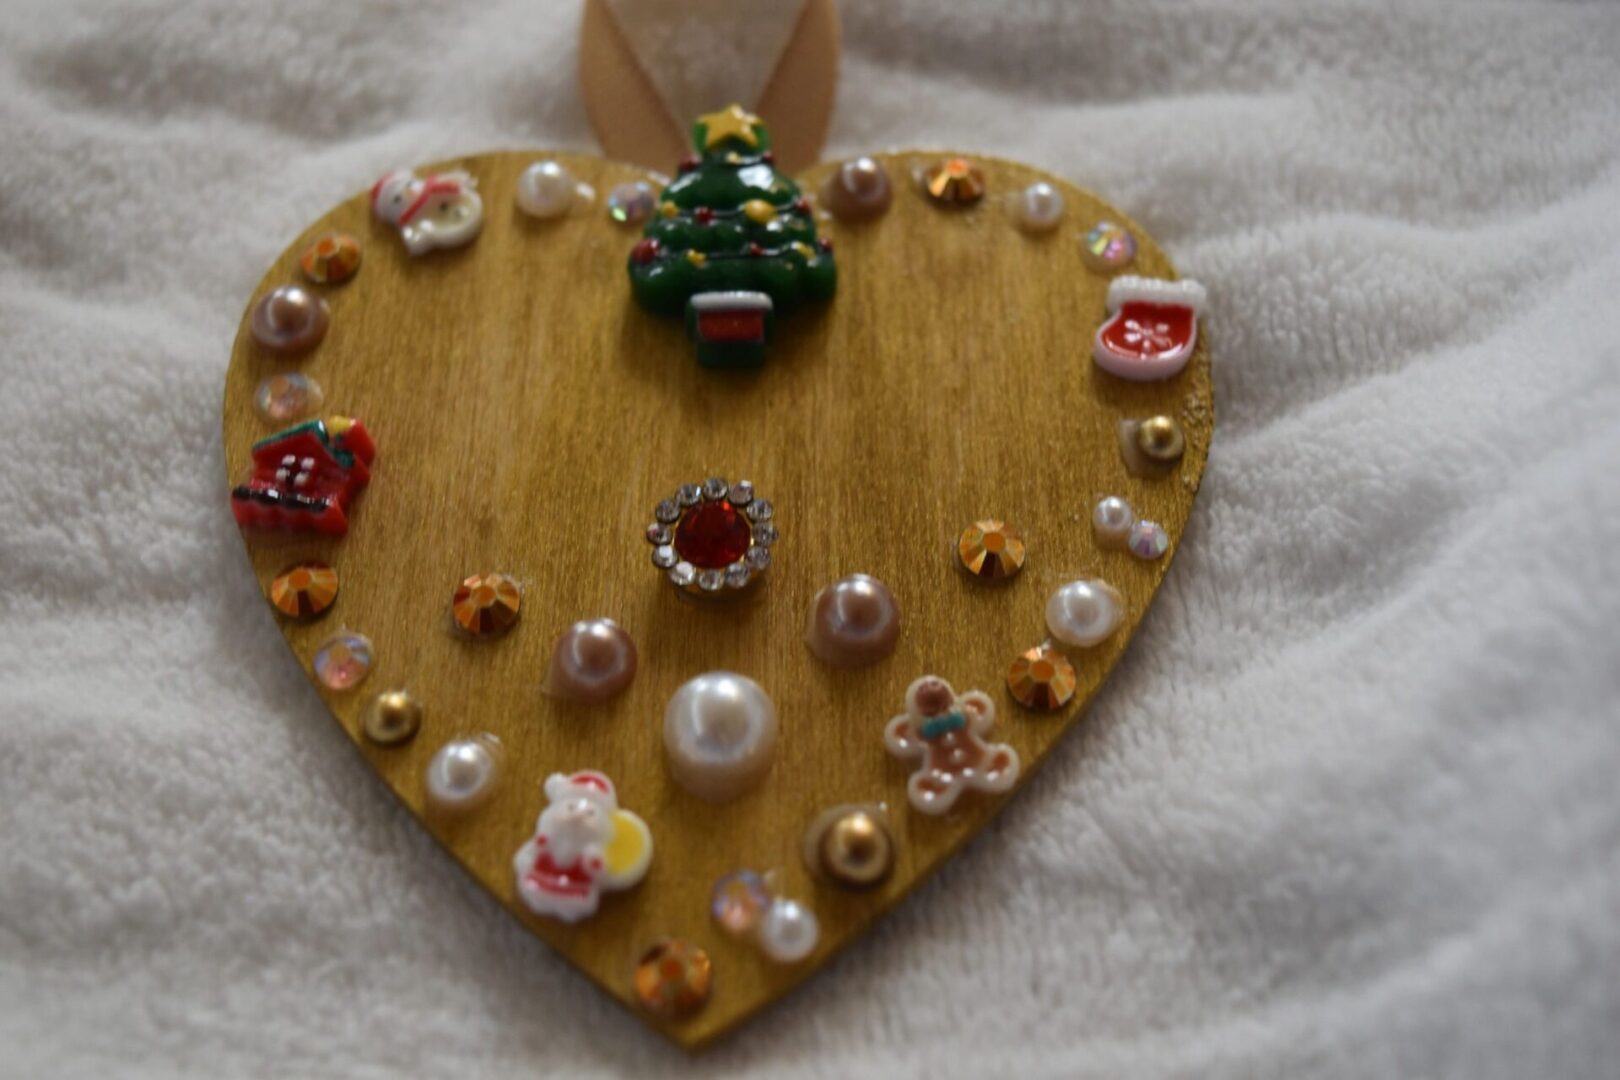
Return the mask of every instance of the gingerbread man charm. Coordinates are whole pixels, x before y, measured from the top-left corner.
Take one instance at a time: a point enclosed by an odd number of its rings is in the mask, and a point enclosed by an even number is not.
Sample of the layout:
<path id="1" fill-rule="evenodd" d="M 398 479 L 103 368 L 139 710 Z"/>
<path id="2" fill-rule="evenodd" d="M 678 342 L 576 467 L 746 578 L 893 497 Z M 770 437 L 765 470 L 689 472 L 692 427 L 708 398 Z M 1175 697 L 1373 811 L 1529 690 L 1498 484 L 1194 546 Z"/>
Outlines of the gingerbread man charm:
<path id="1" fill-rule="evenodd" d="M 906 692 L 906 712 L 893 718 L 885 729 L 885 743 L 890 753 L 900 759 L 921 761 L 907 785 L 910 804 L 919 812 L 936 816 L 948 812 L 966 788 L 998 794 L 1009 790 L 1016 781 L 1021 768 L 1017 752 L 1007 745 L 984 741 L 994 723 L 995 707 L 989 696 L 977 689 L 958 696 L 948 682 L 929 674 L 914 681 Z"/>

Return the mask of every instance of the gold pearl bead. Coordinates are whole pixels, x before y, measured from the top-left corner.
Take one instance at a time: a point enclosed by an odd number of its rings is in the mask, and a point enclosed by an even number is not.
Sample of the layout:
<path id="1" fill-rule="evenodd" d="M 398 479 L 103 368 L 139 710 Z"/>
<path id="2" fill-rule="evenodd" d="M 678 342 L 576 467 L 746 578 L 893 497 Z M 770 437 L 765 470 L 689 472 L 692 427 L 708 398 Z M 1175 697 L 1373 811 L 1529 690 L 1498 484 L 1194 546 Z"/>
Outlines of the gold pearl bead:
<path id="1" fill-rule="evenodd" d="M 1160 463 L 1171 463 L 1180 459 L 1185 450 L 1185 438 L 1179 424 L 1170 416 L 1158 415 L 1144 420 L 1138 425 L 1136 433 L 1136 447 L 1145 457 Z"/>
<path id="2" fill-rule="evenodd" d="M 895 856 L 893 840 L 885 826 L 870 811 L 853 810 L 838 817 L 827 826 L 819 845 L 820 869 L 827 878 L 849 889 L 865 889 L 875 887 L 892 872 Z"/>
<path id="3" fill-rule="evenodd" d="M 377 744 L 385 746 L 399 745 L 411 739 L 418 732 L 424 708 L 407 690 L 392 690 L 379 695 L 368 705 L 363 718 L 363 729 L 367 738 Z"/>

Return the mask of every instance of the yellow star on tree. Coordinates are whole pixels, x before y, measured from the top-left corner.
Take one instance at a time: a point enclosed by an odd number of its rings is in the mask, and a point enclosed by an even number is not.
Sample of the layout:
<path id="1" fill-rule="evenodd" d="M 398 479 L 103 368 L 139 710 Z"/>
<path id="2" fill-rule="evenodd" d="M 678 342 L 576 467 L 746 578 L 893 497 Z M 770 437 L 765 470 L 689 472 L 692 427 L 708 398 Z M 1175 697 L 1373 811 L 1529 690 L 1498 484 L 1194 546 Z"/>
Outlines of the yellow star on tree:
<path id="1" fill-rule="evenodd" d="M 760 122 L 758 117 L 733 104 L 725 109 L 702 116 L 699 121 L 705 128 L 704 150 L 712 149 L 728 138 L 739 139 L 751 148 L 757 148 L 759 141 L 754 129 Z"/>

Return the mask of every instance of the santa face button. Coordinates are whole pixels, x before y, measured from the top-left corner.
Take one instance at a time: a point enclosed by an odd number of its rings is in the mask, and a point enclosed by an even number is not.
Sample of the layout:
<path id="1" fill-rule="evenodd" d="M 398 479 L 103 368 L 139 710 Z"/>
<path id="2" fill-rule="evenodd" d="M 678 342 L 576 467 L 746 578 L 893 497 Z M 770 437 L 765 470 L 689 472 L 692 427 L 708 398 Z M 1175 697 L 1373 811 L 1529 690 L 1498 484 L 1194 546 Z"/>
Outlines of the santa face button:
<path id="1" fill-rule="evenodd" d="M 538 818 L 535 836 L 522 845 L 513 860 L 518 895 L 531 912 L 572 924 L 597 913 L 602 892 L 629 889 L 645 878 L 654 851 L 650 829 L 638 815 L 619 807 L 613 783 L 603 774 L 592 769 L 569 774 L 552 774 L 543 785 L 548 804 Z"/>
<path id="2" fill-rule="evenodd" d="M 749 480 L 730 485 L 724 478 L 711 477 L 700 484 L 685 484 L 655 507 L 654 520 L 645 530 L 646 540 L 653 546 L 652 561 L 678 589 L 699 596 L 735 595 L 755 584 L 771 565 L 771 549 L 778 537 L 773 508 L 767 500 L 757 497 Z"/>
<path id="3" fill-rule="evenodd" d="M 1193 280 L 1172 281 L 1131 275 L 1117 278 L 1109 285 L 1107 303 L 1110 316 L 1094 335 L 1093 356 L 1098 366 L 1111 374 L 1133 381 L 1154 381 L 1172 378 L 1184 369 L 1197 344 L 1198 320 L 1207 298 L 1204 286 Z"/>

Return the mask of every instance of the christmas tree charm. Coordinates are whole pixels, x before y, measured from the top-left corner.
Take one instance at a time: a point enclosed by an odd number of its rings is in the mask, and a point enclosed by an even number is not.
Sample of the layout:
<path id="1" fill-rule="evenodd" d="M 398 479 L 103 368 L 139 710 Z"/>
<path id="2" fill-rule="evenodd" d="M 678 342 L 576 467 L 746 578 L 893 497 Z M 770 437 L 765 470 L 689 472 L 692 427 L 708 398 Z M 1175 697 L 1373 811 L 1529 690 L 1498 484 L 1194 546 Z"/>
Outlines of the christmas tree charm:
<path id="1" fill-rule="evenodd" d="M 419 255 L 435 249 L 463 246 L 476 237 L 483 223 L 483 203 L 477 191 L 477 181 L 465 171 L 453 171 L 419 178 L 409 170 L 396 170 L 381 177 L 372 188 L 370 198 L 373 213 L 381 220 L 398 228 L 410 255 Z"/>
<path id="2" fill-rule="evenodd" d="M 614 784 L 600 772 L 587 770 L 568 775 L 552 774 L 543 785 L 548 804 L 537 820 L 536 835 L 524 844 L 513 858 L 518 894 L 530 911 L 572 924 L 596 913 L 602 892 L 627 889 L 639 883 L 649 868 L 653 852 L 652 834 L 641 817 L 618 806 Z"/>
<path id="3" fill-rule="evenodd" d="M 262 440 L 252 447 L 253 473 L 247 482 L 232 489 L 230 500 L 235 519 L 244 527 L 320 532 L 340 536 L 347 533 L 346 511 L 351 500 L 369 481 L 369 467 L 376 449 L 363 424 L 354 418 L 334 417 L 303 423 Z"/>
<path id="4" fill-rule="evenodd" d="M 700 363 L 708 367 L 756 367 L 762 364 L 774 314 L 788 315 L 804 303 L 829 300 L 836 290 L 836 268 L 829 243 L 817 238 L 815 220 L 797 185 L 775 171 L 765 125 L 737 106 L 701 117 L 692 128 L 697 157 L 683 164 L 681 174 L 662 191 L 658 212 L 631 253 L 628 270 L 635 299 L 648 311 L 665 316 L 685 315 Z"/>
<path id="5" fill-rule="evenodd" d="M 931 674 L 913 681 L 906 693 L 906 712 L 894 717 L 885 728 L 885 745 L 894 757 L 919 763 L 906 788 L 912 808 L 931 816 L 947 813 L 966 789 L 995 793 L 1009 791 L 1021 771 L 1018 754 L 1009 745 L 985 743 L 995 717 L 994 704 L 984 692 L 974 690 L 958 696 L 948 682 Z"/>
<path id="6" fill-rule="evenodd" d="M 1194 280 L 1171 281 L 1137 276 L 1123 276 L 1111 282 L 1106 302 L 1111 316 L 1096 332 L 1093 351 L 1097 365 L 1112 374 L 1134 381 L 1167 380 L 1183 371 L 1197 344 L 1197 320 L 1207 297 L 1203 286 Z"/>

